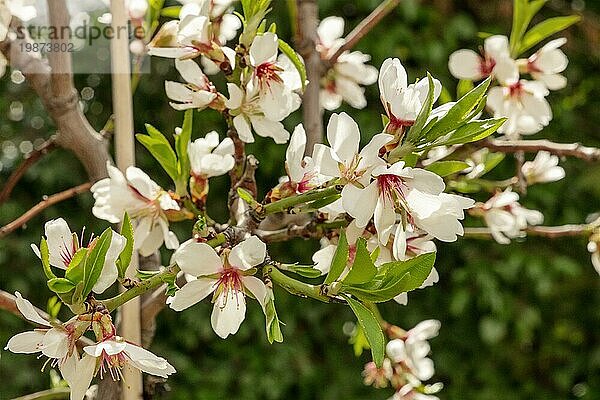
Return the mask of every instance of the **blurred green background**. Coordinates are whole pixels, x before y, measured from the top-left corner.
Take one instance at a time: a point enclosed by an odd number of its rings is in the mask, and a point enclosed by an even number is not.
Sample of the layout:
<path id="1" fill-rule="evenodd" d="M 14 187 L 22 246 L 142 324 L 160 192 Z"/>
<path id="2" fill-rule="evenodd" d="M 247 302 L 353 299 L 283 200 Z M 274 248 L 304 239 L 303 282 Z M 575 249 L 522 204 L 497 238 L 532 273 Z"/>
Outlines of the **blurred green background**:
<path id="1" fill-rule="evenodd" d="M 436 371 L 434 380 L 445 383 L 440 399 L 600 399 L 600 311 L 599 279 L 590 262 L 584 238 L 550 240 L 533 238 L 503 246 L 490 241 L 464 240 L 439 246 L 437 268 L 441 276 L 437 286 L 411 293 L 408 307 L 388 303 L 381 308 L 386 319 L 408 329 L 423 319 L 435 318 L 443 321 L 440 336 L 431 342 Z M 354 318 L 347 308 L 299 299 L 277 289 L 277 308 L 284 325 L 285 344 L 268 345 L 264 332 L 264 321 L 260 308 L 252 304 L 238 334 L 224 341 L 213 333 L 208 319 L 213 306 L 206 301 L 183 313 L 162 312 L 152 351 L 169 359 L 179 372 L 169 379 L 164 399 L 387 399 L 392 391 L 375 389 L 362 385 L 361 370 L 369 355 L 356 358 L 342 327 Z M 408 68 L 411 81 L 429 71 L 453 94 L 456 82 L 447 71 L 448 54 L 457 49 L 482 45 L 477 32 L 508 34 L 510 29 L 511 1 L 403 0 L 400 6 L 356 46 L 372 56 L 375 67 L 388 57 L 399 57 Z M 564 49 L 570 60 L 567 89 L 549 95 L 555 118 L 548 128 L 534 137 L 600 146 L 600 23 L 600 1 L 550 1 L 537 18 L 581 12 L 585 20 L 565 33 L 569 40 Z M 22 229 L 0 240 L 0 287 L 11 292 L 18 290 L 42 309 L 49 295 L 39 263 L 28 244 L 39 241 L 44 221 L 61 216 L 67 219 L 73 230 L 101 231 L 107 224 L 91 216 L 92 196 L 83 195 L 46 210 Z M 32 91 L 9 72 L 0 82 L 0 186 L 31 146 L 54 133 L 52 124 Z M 531 187 L 523 205 L 543 211 L 548 225 L 583 222 L 589 214 L 600 210 L 600 165 L 570 159 L 562 162 L 568 177 L 559 182 Z M 16 218 L 46 194 L 57 192 L 86 181 L 83 169 L 70 153 L 59 149 L 46 156 L 25 174 L 9 202 L 0 206 L 0 226 Z M 180 80 L 170 60 L 152 59 L 152 75 L 144 75 L 134 99 L 137 132 L 147 121 L 168 134 L 181 124 L 182 115 L 168 106 L 163 87 L 164 79 Z M 50 387 L 49 372 L 39 373 L 43 359 L 0 351 L 0 399 L 6 399 Z M 93 126 L 100 130 L 111 113 L 110 76 L 104 75 L 76 76 L 86 114 Z M 259 180 L 263 193 L 274 184 L 282 171 L 284 147 L 259 139 L 249 149 L 260 157 Z M 347 21 L 346 33 L 375 7 L 380 0 L 320 0 L 321 16 L 342 15 Z M 360 123 L 365 141 L 381 129 L 378 93 L 375 85 L 366 89 L 370 106 L 364 110 L 345 109 Z M 308 262 L 317 242 L 297 241 L 271 246 L 275 259 Z M 0 311 L 0 346 L 11 336 L 30 327 L 15 316 Z M 217 112 L 205 111 L 195 117 L 195 138 L 213 129 L 225 132 Z M 228 180 L 219 177 L 211 186 L 210 205 L 215 219 L 225 219 L 225 205 L 221 197 Z M 142 147 L 138 145 L 138 164 L 159 182 L 168 186 L 168 179 Z M 289 38 L 289 19 L 285 0 L 275 0 L 271 19 L 276 21 L 280 35 Z M 499 177 L 512 176 L 514 163 L 506 159 L 495 174 Z M 180 238 L 185 238 L 190 226 L 185 224 L 177 229 Z M 292 128 L 300 119 L 298 112 L 285 122 Z"/>

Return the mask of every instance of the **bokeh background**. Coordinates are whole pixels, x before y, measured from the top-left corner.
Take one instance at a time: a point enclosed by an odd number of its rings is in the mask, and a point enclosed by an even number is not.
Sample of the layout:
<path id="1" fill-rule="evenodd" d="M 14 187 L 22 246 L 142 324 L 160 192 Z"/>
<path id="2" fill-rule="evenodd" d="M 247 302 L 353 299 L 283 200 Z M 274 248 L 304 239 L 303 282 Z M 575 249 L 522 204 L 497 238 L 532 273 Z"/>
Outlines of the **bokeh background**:
<path id="1" fill-rule="evenodd" d="M 464 240 L 439 246 L 437 266 L 441 280 L 435 287 L 411 293 L 408 307 L 388 303 L 382 307 L 384 318 L 408 329 L 425 318 L 442 320 L 441 334 L 431 342 L 437 380 L 445 384 L 440 399 L 600 399 L 600 281 L 589 260 L 585 238 L 547 239 L 532 238 L 503 246 L 487 240 Z M 179 372 L 170 379 L 164 399 L 387 399 L 392 393 L 388 390 L 378 390 L 362 385 L 361 370 L 369 355 L 355 357 L 343 326 L 354 318 L 348 308 L 299 299 L 277 289 L 277 308 L 284 325 L 285 344 L 268 345 L 264 332 L 264 320 L 259 307 L 249 306 L 247 317 L 238 334 L 223 341 L 212 332 L 209 319 L 212 306 L 207 301 L 183 313 L 162 312 L 152 351 L 169 359 Z M 480 32 L 507 34 L 510 30 L 511 1 L 403 0 L 400 6 L 366 37 L 356 48 L 372 55 L 374 65 L 379 66 L 386 57 L 400 57 L 413 80 L 427 70 L 442 81 L 452 97 L 457 83 L 447 72 L 447 59 L 452 50 L 481 46 Z M 534 137 L 600 146 L 600 17 L 600 2 L 551 0 L 536 19 L 579 12 L 585 20 L 565 33 L 569 41 L 564 49 L 570 60 L 567 88 L 549 95 L 554 117 L 549 127 Z M 99 231 L 108 225 L 91 216 L 92 197 L 88 193 L 46 210 L 22 229 L 0 240 L 0 287 L 11 292 L 18 290 L 43 309 L 50 292 L 45 286 L 42 270 L 28 243 L 39 241 L 44 221 L 61 216 L 68 220 L 73 230 Z M 54 133 L 52 124 L 35 95 L 15 72 L 0 79 L 0 186 L 31 148 Z M 600 165 L 570 159 L 563 162 L 568 178 L 558 182 L 531 187 L 523 205 L 544 211 L 547 224 L 579 223 L 600 209 Z M 44 195 L 66 189 L 86 181 L 85 173 L 75 158 L 63 149 L 51 152 L 27 172 L 8 202 L 0 206 L 0 226 L 25 212 Z M 143 132 L 143 123 L 150 123 L 168 134 L 181 124 L 182 115 L 168 106 L 163 87 L 164 79 L 180 80 L 170 60 L 152 59 L 152 75 L 143 76 L 134 99 L 136 131 Z M 0 400 L 48 388 L 51 380 L 49 369 L 39 373 L 44 360 L 0 351 Z M 110 75 L 77 75 L 76 80 L 87 116 L 95 129 L 101 129 L 111 113 Z M 248 150 L 260 156 L 259 181 L 263 193 L 275 183 L 282 170 L 284 147 L 260 139 Z M 375 7 L 379 0 L 320 0 L 321 16 L 342 15 L 347 21 L 346 33 Z M 370 106 L 363 110 L 345 109 L 359 122 L 366 141 L 381 129 L 379 94 L 375 85 L 366 89 Z M 272 246 L 273 257 L 283 260 L 308 262 L 317 242 L 299 240 Z M 224 221 L 227 179 L 215 179 L 209 199 L 213 217 Z M 195 115 L 195 138 L 213 130 L 226 131 L 216 112 L 205 111 Z M 31 327 L 11 314 L 0 312 L 0 346 L 4 345 L 10 336 Z M 138 145 L 138 164 L 167 188 L 168 178 L 143 148 Z M 275 0 L 271 19 L 276 21 L 280 35 L 289 38 L 289 17 L 285 0 Z M 494 174 L 499 178 L 512 176 L 515 163 L 507 158 Z M 185 238 L 191 226 L 184 224 L 176 229 L 180 238 Z M 291 128 L 301 119 L 298 112 L 286 121 Z M 478 221 L 467 220 L 467 225 L 478 225 Z"/>

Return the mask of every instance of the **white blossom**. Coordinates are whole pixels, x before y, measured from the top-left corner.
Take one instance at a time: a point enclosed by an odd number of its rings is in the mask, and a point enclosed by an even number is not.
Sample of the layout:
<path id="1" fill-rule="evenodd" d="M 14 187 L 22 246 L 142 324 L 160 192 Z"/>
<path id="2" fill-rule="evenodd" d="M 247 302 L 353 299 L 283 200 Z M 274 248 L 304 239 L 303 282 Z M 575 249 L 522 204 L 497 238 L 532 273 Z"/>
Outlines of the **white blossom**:
<path id="1" fill-rule="evenodd" d="M 559 160 L 558 156 L 550 154 L 549 152 L 543 151 L 539 151 L 534 159 L 535 160 L 525 162 L 522 167 L 522 172 L 526 179 L 528 184 L 558 181 L 565 177 L 565 172 L 563 168 L 559 166 Z"/>
<path id="2" fill-rule="evenodd" d="M 338 58 L 321 82 L 320 100 L 324 108 L 328 110 L 334 110 L 340 107 L 343 100 L 354 108 L 363 109 L 366 105 L 366 99 L 364 93 L 364 88 L 360 85 L 371 85 L 377 81 L 378 73 L 376 68 L 365 63 L 370 61 L 371 57 L 358 51 L 349 52 L 345 51 Z M 322 59 L 328 59 L 343 43 L 344 19 L 339 17 L 331 16 L 322 20 L 317 30 L 317 47 Z"/>
<path id="3" fill-rule="evenodd" d="M 597 241 L 590 240 L 587 245 L 587 249 L 591 256 L 592 265 L 593 265 L 598 274 L 600 274 L 600 247 Z"/>
<path id="4" fill-rule="evenodd" d="M 290 139 L 286 153 L 286 158 L 285 167 L 287 174 L 287 180 L 284 181 L 295 193 L 300 194 L 315 188 L 326 181 L 327 179 L 318 173 L 317 168 L 312 158 L 304 155 L 307 141 L 306 134 L 303 125 L 299 123 L 296 127 Z"/>
<path id="5" fill-rule="evenodd" d="M 114 380 L 119 380 L 122 376 L 122 369 L 128 365 L 138 369 L 143 372 L 153 375 L 165 378 L 176 372 L 173 366 L 168 361 L 161 357 L 155 355 L 149 351 L 128 342 L 118 336 L 112 336 L 94 345 L 84 347 L 83 349 L 86 355 L 92 357 L 99 365 L 100 378 L 104 378 L 104 373 L 109 373 Z"/>
<path id="6" fill-rule="evenodd" d="M 530 210 L 523 207 L 518 203 L 519 195 L 508 188 L 504 191 L 496 194 L 480 207 L 483 212 L 484 219 L 486 224 L 490 229 L 492 236 L 498 243 L 505 244 L 509 244 L 511 239 L 525 236 L 524 230 L 530 225 L 535 225 L 543 223 L 543 216 L 538 210 Z"/>
<path id="7" fill-rule="evenodd" d="M 83 236 L 79 242 L 76 234 L 72 233 L 67 223 L 63 218 L 49 221 L 45 223 L 45 233 L 49 254 L 49 264 L 60 269 L 67 270 L 73 257 L 78 250 L 83 247 Z M 102 293 L 116 281 L 118 277 L 118 271 L 116 262 L 126 243 L 126 239 L 115 231 L 112 231 L 111 242 L 107 251 L 101 274 L 92 289 L 93 292 L 98 294 Z M 40 250 L 36 246 L 32 244 L 33 251 L 41 258 Z M 90 241 L 88 248 L 95 244 L 95 239 Z"/>
<path id="8" fill-rule="evenodd" d="M 539 132 L 543 127 L 547 126 L 552 118 L 552 112 L 550 106 L 545 98 L 549 94 L 548 90 L 544 84 L 536 81 L 519 80 L 506 86 L 499 86 L 489 89 L 487 104 L 493 114 L 494 118 L 502 118 L 506 116 L 507 120 L 497 131 L 504 134 L 510 138 L 517 138 L 521 135 L 527 135 Z"/>
<path id="9" fill-rule="evenodd" d="M 567 83 L 567 79 L 559 73 L 565 70 L 568 64 L 568 58 L 559 48 L 567 42 L 566 38 L 559 38 L 549 42 L 527 59 L 527 70 L 535 80 L 539 81 L 545 85 L 549 90 L 558 90 L 564 88 Z"/>
<path id="10" fill-rule="evenodd" d="M 178 247 L 179 243 L 174 233 L 170 231 L 167 217 L 165 212 L 181 210 L 176 201 L 144 172 L 137 167 L 128 167 L 125 175 L 115 167 L 107 165 L 109 177 L 101 180 L 94 184 L 91 189 L 95 199 L 95 203 L 92 212 L 96 217 L 114 223 L 120 222 L 126 211 L 129 215 L 134 227 L 134 237 L 135 249 L 139 251 L 142 256 L 148 256 L 158 249 L 164 242 L 167 248 L 174 249 Z"/>
<path id="11" fill-rule="evenodd" d="M 484 52 L 482 57 L 471 49 L 461 49 L 451 54 L 448 66 L 452 75 L 459 79 L 472 80 L 477 81 L 492 75 L 501 82 L 513 81 L 518 79 L 519 74 L 517 65 L 510 57 L 509 43 L 507 36 L 495 35 L 488 38 L 484 41 Z"/>
<path id="12" fill-rule="evenodd" d="M 267 291 L 264 283 L 259 279 L 251 275 L 248 271 L 264 262 L 266 255 L 266 246 L 257 236 L 252 236 L 233 247 L 229 253 L 224 254 L 220 257 L 212 247 L 205 243 L 200 243 L 193 239 L 186 242 L 174 253 L 173 259 L 184 273 L 196 278 L 185 284 L 168 302 L 174 311 L 181 311 L 197 303 L 213 293 L 214 306 L 211 318 L 211 322 L 213 329 L 222 339 L 236 333 L 245 317 L 246 305 L 246 291 L 252 294 L 264 309 Z"/>
<path id="13" fill-rule="evenodd" d="M 204 74 L 196 62 L 192 60 L 182 60 L 176 59 L 175 64 L 176 68 L 187 83 L 182 83 L 170 81 L 165 81 L 165 87 L 167 96 L 174 101 L 169 103 L 175 110 L 184 110 L 192 108 L 201 110 L 207 107 L 218 97 L 212 84 Z"/>
<path id="14" fill-rule="evenodd" d="M 219 134 L 213 130 L 207 134 L 204 138 L 200 138 L 189 144 L 188 153 L 191 165 L 192 173 L 197 176 L 208 178 L 223 175 L 232 169 L 235 163 L 233 155 L 234 153 L 234 145 L 232 139 L 226 138 L 219 143 Z"/>

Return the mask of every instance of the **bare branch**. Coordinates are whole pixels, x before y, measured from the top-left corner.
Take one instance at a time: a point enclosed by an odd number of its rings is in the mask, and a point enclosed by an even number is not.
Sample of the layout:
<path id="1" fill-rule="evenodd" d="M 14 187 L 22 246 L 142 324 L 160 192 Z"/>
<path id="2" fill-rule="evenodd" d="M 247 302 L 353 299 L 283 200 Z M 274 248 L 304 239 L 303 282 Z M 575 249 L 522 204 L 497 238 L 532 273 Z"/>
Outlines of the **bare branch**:
<path id="1" fill-rule="evenodd" d="M 351 31 L 345 38 L 345 42 L 335 53 L 331 55 L 327 61 L 329 65 L 334 64 L 341 54 L 351 49 L 390 12 L 400 3 L 400 0 L 385 0 Z"/>
<path id="2" fill-rule="evenodd" d="M 91 180 L 96 181 L 106 176 L 106 162 L 110 160 L 107 144 L 101 135 L 92 128 L 80 109 L 77 91 L 74 86 L 71 70 L 71 54 L 67 52 L 49 52 L 49 65 L 45 63 L 37 53 L 27 52 L 22 44 L 26 43 L 28 39 L 24 38 L 20 35 L 7 35 L 7 39 L 0 43 L 0 50 L 14 68 L 18 69 L 24 74 L 29 85 L 35 90 L 55 124 L 58 131 L 56 143 L 60 146 L 73 151 L 85 168 Z M 51 25 L 57 27 L 57 31 L 61 32 L 60 27 L 69 26 L 69 14 L 64 0 L 54 0 L 48 2 Z M 26 31 L 17 19 L 13 18 L 12 28 L 22 32 Z M 51 39 L 60 43 L 61 38 Z"/>
<path id="3" fill-rule="evenodd" d="M 473 144 L 478 147 L 484 147 L 494 151 L 507 153 L 530 152 L 546 151 L 559 156 L 569 156 L 579 158 L 589 162 L 600 161 L 600 149 L 591 147 L 584 146 L 578 143 L 557 143 L 546 140 L 527 140 L 505 141 L 493 139 L 488 139 Z"/>
<path id="4" fill-rule="evenodd" d="M 307 144 L 304 151 L 307 155 L 312 154 L 313 147 L 317 143 L 322 143 L 323 139 L 323 134 L 322 111 L 320 103 L 320 83 L 323 72 L 323 65 L 321 57 L 316 48 L 317 40 L 317 29 L 319 21 L 318 12 L 318 4 L 316 0 L 297 0 L 297 34 L 294 40 L 297 48 L 299 52 L 305 60 L 308 84 L 303 95 L 302 107 L 303 115 L 303 124 L 307 133 Z"/>
<path id="5" fill-rule="evenodd" d="M 550 238 L 570 237 L 579 236 L 586 236 L 590 234 L 592 227 L 588 224 L 566 224 L 568 225 L 556 226 L 531 226 L 526 229 L 525 232 L 528 236 L 534 236 Z M 492 238 L 491 230 L 488 228 L 482 227 L 484 228 L 464 228 L 464 238 L 487 239 Z"/>
<path id="6" fill-rule="evenodd" d="M 0 239 L 22 226 L 38 214 L 47 208 L 53 205 L 73 197 L 79 194 L 87 192 L 90 188 L 93 185 L 89 182 L 50 196 L 46 197 L 36 205 L 18 218 L 6 225 L 0 228 Z"/>
<path id="7" fill-rule="evenodd" d="M 3 188 L 0 192 L 0 204 L 1 204 L 8 200 L 15 186 L 27 171 L 33 165 L 46 154 L 56 148 L 55 137 L 53 136 L 42 144 L 39 148 L 30 153 L 27 157 L 12 173 L 7 180 Z"/>

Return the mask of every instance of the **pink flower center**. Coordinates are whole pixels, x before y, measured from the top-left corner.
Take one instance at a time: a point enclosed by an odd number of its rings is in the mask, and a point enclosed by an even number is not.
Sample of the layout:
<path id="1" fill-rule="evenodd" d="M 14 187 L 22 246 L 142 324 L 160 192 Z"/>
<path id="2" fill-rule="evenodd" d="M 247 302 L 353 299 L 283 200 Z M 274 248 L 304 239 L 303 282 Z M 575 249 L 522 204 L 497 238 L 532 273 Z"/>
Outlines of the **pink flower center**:
<path id="1" fill-rule="evenodd" d="M 524 89 L 522 84 L 520 81 L 515 83 L 508 87 L 510 97 L 517 98 L 521 96 L 524 91 Z"/>
<path id="2" fill-rule="evenodd" d="M 256 76 L 259 80 L 261 87 L 265 86 L 269 87 L 271 83 L 275 82 L 278 83 L 284 83 L 279 74 L 282 70 L 275 62 L 266 62 L 261 64 L 256 67 L 255 72 Z"/>
<path id="3" fill-rule="evenodd" d="M 390 112 L 388 114 L 390 119 L 389 123 L 386 127 L 386 133 L 393 134 L 400 132 L 406 127 L 410 127 L 410 126 L 414 125 L 415 121 L 413 120 L 408 120 L 400 119 L 396 117 Z"/>
<path id="4" fill-rule="evenodd" d="M 311 172 L 309 173 L 305 173 L 301 181 L 297 183 L 296 190 L 297 193 L 300 194 L 304 193 L 315 188 L 316 186 L 312 181 L 316 176 L 316 172 Z"/>
<path id="5" fill-rule="evenodd" d="M 105 373 L 109 372 L 113 380 L 117 381 L 123 378 L 122 368 L 127 364 L 127 359 L 123 351 L 113 355 L 109 355 L 106 351 L 103 350 L 100 356 L 100 368 L 99 368 L 101 380 Z"/>
<path id="6" fill-rule="evenodd" d="M 494 68 L 496 64 L 496 61 L 490 57 L 489 56 L 485 56 L 481 61 L 479 67 L 480 72 L 482 76 L 486 77 L 492 74 Z"/>
<path id="7" fill-rule="evenodd" d="M 381 196 L 383 196 L 385 202 L 390 202 L 390 204 L 385 205 L 394 205 L 396 199 L 400 198 L 404 198 L 404 192 L 406 188 L 404 182 L 400 176 L 391 174 L 382 174 L 377 177 L 377 182 Z"/>

